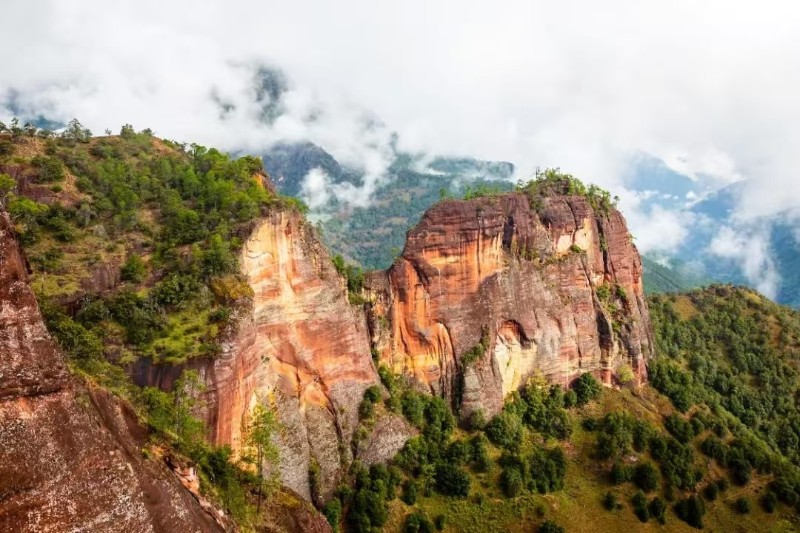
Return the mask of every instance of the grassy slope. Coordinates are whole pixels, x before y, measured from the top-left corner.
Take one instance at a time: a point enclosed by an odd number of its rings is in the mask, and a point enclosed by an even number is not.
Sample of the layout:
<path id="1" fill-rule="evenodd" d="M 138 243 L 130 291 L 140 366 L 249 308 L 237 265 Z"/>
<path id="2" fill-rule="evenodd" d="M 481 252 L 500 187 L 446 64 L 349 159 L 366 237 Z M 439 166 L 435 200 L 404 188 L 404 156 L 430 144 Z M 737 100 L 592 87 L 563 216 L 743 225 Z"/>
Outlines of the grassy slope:
<path id="1" fill-rule="evenodd" d="M 573 434 L 564 446 L 569 458 L 565 487 L 562 491 L 545 495 L 527 493 L 516 498 L 506 498 L 498 486 L 500 468 L 496 465 L 486 474 L 471 473 L 472 487 L 469 499 L 460 499 L 437 495 L 420 498 L 414 507 L 407 506 L 399 498 L 390 503 L 391 517 L 384 530 L 402 532 L 404 517 L 416 508 L 424 511 L 431 518 L 445 514 L 447 525 L 445 531 L 481 531 L 493 533 L 534 531 L 536 526 L 546 519 L 553 520 L 570 532 L 625 531 L 697 531 L 668 511 L 666 525 L 660 525 L 654 519 L 644 524 L 634 515 L 629 501 L 637 489 L 632 483 L 615 486 L 608 479 L 609 462 L 600 463 L 592 457 L 595 440 L 594 433 L 582 429 L 576 417 Z M 732 486 L 714 502 L 706 502 L 705 529 L 711 531 L 795 531 L 800 523 L 791 521 L 792 509 L 782 506 L 773 514 L 766 513 L 756 504 L 757 498 L 768 481 L 767 477 L 755 476 L 747 487 Z M 674 412 L 668 400 L 650 387 L 645 387 L 639 392 L 606 390 L 600 400 L 580 410 L 580 416 L 599 416 L 609 412 L 625 410 L 659 425 L 663 415 Z M 614 493 L 623 504 L 623 509 L 609 512 L 602 507 L 602 498 L 607 491 Z M 741 496 L 749 497 L 753 510 L 747 515 L 736 514 L 731 503 Z M 699 463 L 707 463 L 699 450 L 695 453 Z M 492 446 L 491 451 L 494 457 L 500 456 L 500 450 Z M 719 467 L 711 467 L 715 476 L 723 474 Z M 479 503 L 478 494 L 482 495 L 483 502 Z"/>
<path id="2" fill-rule="evenodd" d="M 711 281 L 689 272 L 684 268 L 667 267 L 660 264 L 651 258 L 643 255 L 642 260 L 644 271 L 644 281 L 645 291 L 647 294 L 666 293 L 671 293 L 687 291 L 707 284 Z"/>

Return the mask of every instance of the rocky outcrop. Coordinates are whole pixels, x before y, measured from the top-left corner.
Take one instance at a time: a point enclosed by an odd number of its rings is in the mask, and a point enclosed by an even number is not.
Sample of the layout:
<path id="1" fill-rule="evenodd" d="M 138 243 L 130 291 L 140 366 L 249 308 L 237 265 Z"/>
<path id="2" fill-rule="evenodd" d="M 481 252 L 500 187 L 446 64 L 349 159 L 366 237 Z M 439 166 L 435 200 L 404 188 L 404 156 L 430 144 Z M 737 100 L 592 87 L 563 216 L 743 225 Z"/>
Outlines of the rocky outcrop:
<path id="1" fill-rule="evenodd" d="M 205 513 L 172 473 L 160 462 L 145 459 L 140 451 L 146 437 L 131 410 L 104 392 L 84 387 L 69 377 L 62 356 L 46 331 L 34 296 L 27 283 L 26 262 L 14 238 L 11 224 L 4 212 L 0 214 L 0 530 L 21 532 L 104 531 L 166 531 L 175 532 L 220 531 L 225 521 L 216 511 L 212 515 Z"/>
<path id="2" fill-rule="evenodd" d="M 525 384 L 530 377 L 540 374 L 552 382 L 568 386 L 581 373 L 592 372 L 607 385 L 618 383 L 619 370 L 629 365 L 638 383 L 646 379 L 645 359 L 651 354 L 652 336 L 643 290 L 641 262 L 621 214 L 613 208 L 604 213 L 595 210 L 587 198 L 580 196 L 548 196 L 533 208 L 526 195 L 514 193 L 465 201 L 444 201 L 431 208 L 408 236 L 404 251 L 387 272 L 372 273 L 368 280 L 370 330 L 382 363 L 409 377 L 426 390 L 449 397 L 464 417 L 477 408 L 491 414 L 500 410 L 505 395 Z"/>
<path id="3" fill-rule="evenodd" d="M 370 355 L 368 331 L 363 311 L 349 304 L 343 281 L 334 269 L 328 254 L 317 238 L 312 227 L 295 211 L 274 212 L 257 221 L 243 247 L 240 258 L 241 270 L 254 292 L 251 306 L 239 312 L 236 332 L 207 369 L 206 380 L 209 387 L 209 418 L 214 441 L 240 451 L 249 413 L 260 402 L 274 409 L 282 428 L 277 441 L 280 451 L 280 477 L 283 484 L 309 500 L 313 493 L 318 501 L 328 500 L 350 458 L 351 437 L 358 422 L 358 408 L 366 388 L 380 382 Z M 315 486 L 310 485 L 309 471 L 318 469 Z"/>

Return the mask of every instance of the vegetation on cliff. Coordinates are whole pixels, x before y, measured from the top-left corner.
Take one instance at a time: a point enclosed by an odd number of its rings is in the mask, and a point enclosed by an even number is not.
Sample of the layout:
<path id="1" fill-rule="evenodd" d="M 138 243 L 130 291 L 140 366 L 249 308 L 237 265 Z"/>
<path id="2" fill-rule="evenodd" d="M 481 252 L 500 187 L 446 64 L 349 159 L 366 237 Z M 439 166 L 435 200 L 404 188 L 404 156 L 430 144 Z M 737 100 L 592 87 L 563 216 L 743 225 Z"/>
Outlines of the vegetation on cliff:
<path id="1" fill-rule="evenodd" d="M 589 528 L 608 530 L 638 529 L 642 523 L 665 524 L 673 530 L 754 528 L 769 529 L 791 528 L 798 503 L 797 471 L 798 461 L 790 434 L 798 412 L 796 362 L 800 314 L 774 305 L 749 290 L 716 287 L 686 295 L 658 296 L 650 298 L 660 356 L 650 364 L 655 388 L 604 390 L 586 373 L 570 392 L 535 381 L 518 394 L 512 394 L 503 412 L 489 421 L 456 428 L 445 405 L 414 391 L 384 368 L 381 373 L 390 395 L 384 400 L 387 409 L 403 413 L 422 433 L 409 441 L 388 467 L 355 468 L 355 491 L 340 489 L 335 507 L 342 510 L 340 526 L 356 532 L 375 527 L 390 531 L 419 531 L 443 522 L 445 529 L 467 530 L 479 522 L 484 531 L 530 531 L 534 524 L 559 526 L 568 531 Z M 709 382 L 700 360 L 725 375 Z M 715 391 L 726 380 L 733 380 L 733 395 Z M 776 421 L 779 412 L 787 428 Z M 757 421 L 746 418 L 758 412 Z"/>
<path id="2" fill-rule="evenodd" d="M 60 137 L 44 133 L 22 137 L 12 135 L 0 163 L 0 171 L 15 184 L 7 184 L 4 200 L 33 267 L 32 285 L 61 344 L 81 360 L 114 350 L 113 358 L 127 362 L 134 356 L 145 355 L 157 361 L 177 362 L 197 355 L 212 355 L 233 306 L 251 294 L 238 272 L 236 254 L 249 222 L 270 208 L 303 207 L 294 200 L 278 196 L 264 185 L 261 160 L 251 157 L 233 158 L 214 149 L 156 139 L 148 130 L 138 133 L 126 124 L 118 135 L 94 138 L 75 120 Z"/>
<path id="3" fill-rule="evenodd" d="M 233 309 L 251 296 L 253 291 L 239 275 L 236 254 L 251 220 L 271 209 L 304 209 L 298 201 L 277 195 L 266 186 L 260 160 L 250 157 L 234 158 L 213 149 L 157 139 L 147 130 L 139 133 L 124 125 L 119 135 L 95 138 L 75 120 L 59 135 L 13 124 L 5 136 L 0 131 L 0 201 L 11 217 L 32 267 L 31 282 L 50 332 L 62 347 L 74 372 L 128 400 L 152 432 L 151 445 L 143 453 L 169 453 L 185 457 L 197 466 L 203 492 L 217 499 L 244 527 L 251 524 L 270 485 L 262 476 L 262 469 L 246 465 L 276 461 L 272 436 L 278 429 L 272 412 L 263 408 L 251 420 L 241 464 L 233 462 L 231 448 L 210 446 L 201 416 L 202 383 L 195 371 L 185 371 L 170 392 L 133 386 L 124 367 L 139 357 L 148 357 L 157 362 L 178 363 L 196 356 L 213 356 Z"/>

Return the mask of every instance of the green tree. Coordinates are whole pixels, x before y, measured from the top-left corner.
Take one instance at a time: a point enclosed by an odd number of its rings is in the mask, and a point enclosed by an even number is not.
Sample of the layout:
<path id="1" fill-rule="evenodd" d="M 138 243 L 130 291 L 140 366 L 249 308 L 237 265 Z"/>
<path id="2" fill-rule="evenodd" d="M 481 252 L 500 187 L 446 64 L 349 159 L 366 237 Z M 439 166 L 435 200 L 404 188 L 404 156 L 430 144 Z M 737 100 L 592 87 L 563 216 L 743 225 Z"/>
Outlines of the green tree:
<path id="1" fill-rule="evenodd" d="M 583 373 L 576 381 L 574 387 L 577 397 L 577 405 L 583 405 L 597 398 L 601 392 L 601 386 L 591 373 Z"/>
<path id="2" fill-rule="evenodd" d="M 129 281 L 133 283 L 141 283 L 145 278 L 147 273 L 147 269 L 145 264 L 137 254 L 131 254 L 121 268 L 121 279 L 125 281 Z"/>
<path id="3" fill-rule="evenodd" d="M 649 492 L 657 488 L 659 480 L 659 476 L 658 472 L 651 462 L 644 462 L 636 466 L 634 470 L 633 479 L 636 485 L 642 490 L 646 492 Z"/>
<path id="4" fill-rule="evenodd" d="M 173 398 L 175 409 L 174 432 L 180 440 L 182 445 L 190 455 L 195 451 L 197 446 L 203 443 L 204 426 L 197 415 L 205 406 L 201 396 L 205 391 L 205 386 L 196 370 L 185 370 L 175 384 Z"/>
<path id="5" fill-rule="evenodd" d="M 339 498 L 335 498 L 327 503 L 324 508 L 324 514 L 334 532 L 338 532 L 341 519 L 342 507 Z"/>
<path id="6" fill-rule="evenodd" d="M 0 173 L 0 208 L 5 209 L 8 197 L 13 193 L 16 187 L 16 181 L 7 174 L 3 173 Z"/>
<path id="7" fill-rule="evenodd" d="M 266 488 L 267 480 L 264 474 L 265 468 L 265 463 L 274 464 L 278 462 L 278 450 L 272 438 L 278 430 L 278 423 L 274 413 L 265 406 L 258 403 L 250 414 L 249 420 L 246 426 L 244 443 L 247 448 L 247 454 L 248 460 L 255 464 L 259 482 L 257 510 L 260 514 L 261 505 Z"/>

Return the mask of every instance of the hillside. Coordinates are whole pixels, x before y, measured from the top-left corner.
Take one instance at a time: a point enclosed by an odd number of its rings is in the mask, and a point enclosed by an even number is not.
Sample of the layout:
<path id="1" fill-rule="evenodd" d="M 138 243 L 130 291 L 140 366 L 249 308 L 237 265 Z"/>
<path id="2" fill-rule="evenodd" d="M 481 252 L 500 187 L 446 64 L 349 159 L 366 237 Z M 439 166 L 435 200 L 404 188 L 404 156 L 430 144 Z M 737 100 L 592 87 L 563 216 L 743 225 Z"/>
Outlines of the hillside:
<path id="1" fill-rule="evenodd" d="M 645 293 L 650 294 L 685 292 L 703 286 L 711 284 L 711 280 L 691 271 L 687 268 L 681 265 L 674 265 L 668 266 L 663 264 L 645 254 L 642 258 L 644 273 L 644 277 Z"/>
<path id="2" fill-rule="evenodd" d="M 415 482 L 403 481 L 396 498 L 387 503 L 386 531 L 412 531 L 408 523 L 445 524 L 445 531 L 531 531 L 548 519 L 568 531 L 691 531 L 697 528 L 713 531 L 795 531 L 800 525 L 797 433 L 800 341 L 800 313 L 775 305 L 750 290 L 719 286 L 686 294 L 651 297 L 650 301 L 659 355 L 650 365 L 652 384 L 636 389 L 609 389 L 587 394 L 592 388 L 576 388 L 577 396 L 533 382 L 523 393 L 509 398 L 503 416 L 487 422 L 482 431 L 455 429 L 435 453 L 429 436 L 403 450 L 395 461 Z M 426 461 L 436 462 L 440 456 L 449 464 L 465 464 L 468 497 L 443 496 L 438 485 L 426 493 Z"/>

